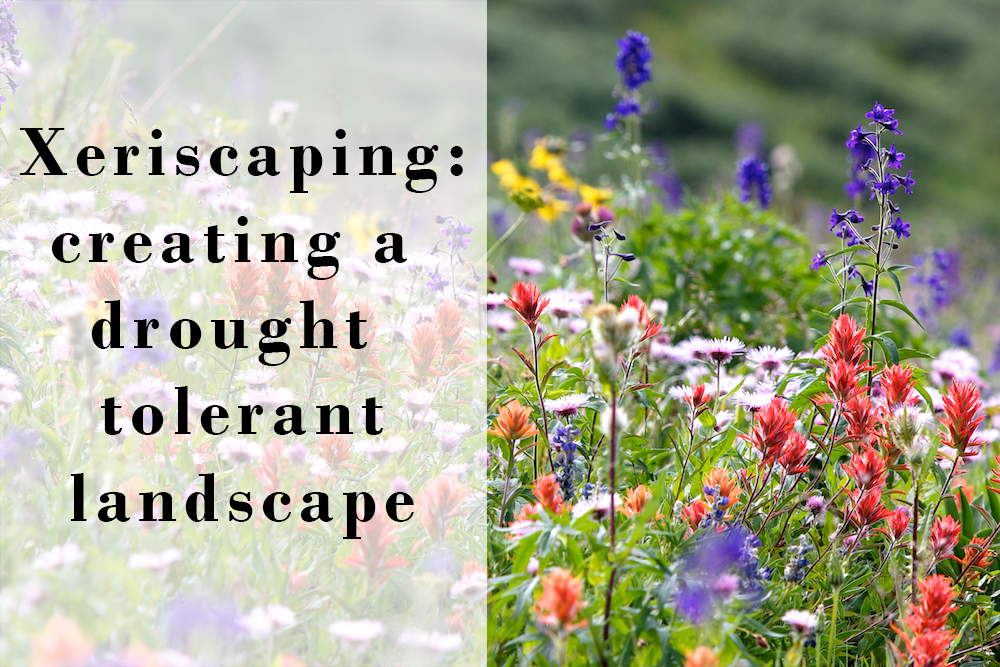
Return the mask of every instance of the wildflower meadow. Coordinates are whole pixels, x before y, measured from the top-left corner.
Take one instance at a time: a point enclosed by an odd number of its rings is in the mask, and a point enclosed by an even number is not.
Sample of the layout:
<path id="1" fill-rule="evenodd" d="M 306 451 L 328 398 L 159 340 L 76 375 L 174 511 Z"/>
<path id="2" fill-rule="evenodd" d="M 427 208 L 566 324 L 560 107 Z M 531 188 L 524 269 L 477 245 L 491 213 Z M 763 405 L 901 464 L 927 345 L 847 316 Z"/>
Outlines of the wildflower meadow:
<path id="1" fill-rule="evenodd" d="M 662 148 L 643 143 L 643 122 L 657 107 L 648 85 L 654 79 L 653 48 L 646 34 L 630 30 L 617 41 L 617 83 L 593 151 L 582 150 L 584 139 L 536 134 L 493 158 L 489 291 L 486 316 L 489 329 L 488 662 L 493 665 L 876 666 L 1000 665 L 1000 612 L 995 551 L 1000 525 L 1000 394 L 996 393 L 998 369 L 930 325 L 954 295 L 955 253 L 911 246 L 920 221 L 907 211 L 907 198 L 925 184 L 906 132 L 907 114 L 890 99 L 871 99 L 841 131 L 846 187 L 827 215 L 821 244 L 790 220 L 791 153 L 740 149 L 727 182 L 700 194 L 682 183 Z M 743 145 L 760 142 L 744 127 Z"/>

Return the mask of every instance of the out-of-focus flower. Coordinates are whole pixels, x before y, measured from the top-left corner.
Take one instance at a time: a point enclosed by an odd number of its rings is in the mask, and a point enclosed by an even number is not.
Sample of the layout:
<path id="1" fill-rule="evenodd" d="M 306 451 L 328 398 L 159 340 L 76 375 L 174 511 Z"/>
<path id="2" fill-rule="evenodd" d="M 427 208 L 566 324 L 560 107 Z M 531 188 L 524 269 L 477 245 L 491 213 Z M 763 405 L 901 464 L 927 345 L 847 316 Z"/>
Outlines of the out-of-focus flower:
<path id="1" fill-rule="evenodd" d="M 588 395 L 580 393 L 576 393 L 554 399 L 546 399 L 546 408 L 559 419 L 567 419 L 576 416 L 577 412 L 591 399 Z"/>
<path id="2" fill-rule="evenodd" d="M 32 638 L 32 667 L 83 667 L 93 653 L 93 643 L 74 621 L 62 616 L 56 615 L 49 618 L 44 628 Z"/>
<path id="3" fill-rule="evenodd" d="M 790 625 L 794 633 L 799 637 L 806 637 L 814 632 L 817 624 L 817 619 L 816 615 L 810 612 L 802 610 L 789 610 L 783 615 L 781 620 Z"/>
<path id="4" fill-rule="evenodd" d="M 565 631 L 570 631 L 586 625 L 586 620 L 577 622 L 578 615 L 584 605 L 580 600 L 582 592 L 582 577 L 575 578 L 569 570 L 561 568 L 556 568 L 542 579 L 542 594 L 536 603 L 535 609 L 538 621 L 543 624 Z"/>
<path id="5" fill-rule="evenodd" d="M 627 90 L 636 90 L 651 79 L 651 67 L 652 53 L 649 47 L 649 38 L 641 32 L 628 30 L 624 38 L 617 40 L 619 49 L 615 63 L 623 84 Z"/>
<path id="6" fill-rule="evenodd" d="M 713 650 L 704 646 L 700 646 L 691 651 L 685 651 L 685 658 L 684 667 L 718 667 L 719 661 Z"/>
<path id="7" fill-rule="evenodd" d="M 429 653 L 441 655 L 448 653 L 453 653 L 461 650 L 463 643 L 462 635 L 456 634 L 449 634 L 437 632 L 427 632 L 420 630 L 405 630 L 397 637 L 397 642 L 401 645 Z"/>
<path id="8" fill-rule="evenodd" d="M 171 564 L 181 559 L 182 553 L 180 549 L 174 548 L 170 548 L 158 553 L 153 553 L 147 552 L 130 554 L 126 567 L 132 569 L 166 570 Z"/>
<path id="9" fill-rule="evenodd" d="M 619 314 L 623 313 L 626 309 L 635 309 L 639 315 L 639 325 L 644 328 L 639 342 L 644 341 L 658 334 L 661 329 L 661 325 L 655 322 L 655 318 L 652 317 L 647 310 L 645 303 L 637 295 L 630 295 L 622 304 L 619 310 Z"/>
<path id="10" fill-rule="evenodd" d="M 291 100 L 283 99 L 275 99 L 272 103 L 271 107 L 269 111 L 268 121 L 270 125 L 281 128 L 286 127 L 290 124 L 294 115 L 299 109 L 299 103 Z"/>
<path id="11" fill-rule="evenodd" d="M 642 512 L 645 507 L 652 498 L 652 494 L 643 484 L 639 484 L 635 488 L 629 489 L 626 494 L 626 498 L 619 508 L 622 513 L 629 517 L 632 517 Z M 657 513 L 654 519 L 658 520 L 663 518 L 662 513 Z"/>
<path id="12" fill-rule="evenodd" d="M 296 620 L 294 612 L 285 606 L 277 604 L 254 607 L 249 613 L 239 618 L 238 622 L 252 637 L 266 637 L 295 625 Z"/>
<path id="13" fill-rule="evenodd" d="M 448 421 L 438 421 L 434 427 L 434 435 L 443 451 L 452 451 L 460 445 L 465 436 L 471 429 L 471 425 Z"/>
<path id="14" fill-rule="evenodd" d="M 419 519 L 426 529 L 431 538 L 437 541 L 444 539 L 447 531 L 447 523 L 450 518 L 459 514 L 463 513 L 462 505 L 469 493 L 469 487 L 465 484 L 460 484 L 457 477 L 453 475 L 439 474 L 427 481 L 417 494 L 415 501 Z"/>
<path id="15" fill-rule="evenodd" d="M 365 646 L 385 632 L 385 627 L 381 621 L 367 619 L 336 621 L 328 625 L 328 631 L 335 637 L 345 644 L 353 648 Z"/>
<path id="16" fill-rule="evenodd" d="M 508 265 L 514 272 L 520 276 L 525 277 L 538 275 L 544 272 L 545 268 L 544 263 L 540 260 L 532 258 L 516 257 L 512 257 L 508 259 Z"/>
<path id="17" fill-rule="evenodd" d="M 749 202 L 755 191 L 761 208 L 766 209 L 771 201 L 771 191 L 768 173 L 768 166 L 764 161 L 760 161 L 749 155 L 738 162 L 737 169 L 737 185 L 740 190 L 741 201 Z"/>
<path id="18" fill-rule="evenodd" d="M 458 598 L 477 599 L 485 593 L 487 588 L 487 573 L 485 568 L 479 563 L 475 561 L 466 561 L 463 565 L 463 573 L 461 578 L 450 588 L 451 598 Z"/>
<path id="19" fill-rule="evenodd" d="M 967 383 L 979 383 L 980 362 L 965 349 L 956 348 L 943 350 L 931 363 L 931 381 L 940 387 L 954 382 Z"/>
<path id="20" fill-rule="evenodd" d="M 928 545 L 936 561 L 940 560 L 951 555 L 958 542 L 959 537 L 961 533 L 961 525 L 948 515 L 944 517 L 937 517 L 932 527 Z"/>
<path id="21" fill-rule="evenodd" d="M 233 436 L 222 438 L 218 444 L 216 449 L 219 456 L 238 465 L 244 465 L 262 457 L 263 455 L 263 450 L 258 444 L 244 438 Z"/>
<path id="22" fill-rule="evenodd" d="M 745 357 L 747 365 L 755 369 L 759 369 L 768 374 L 774 374 L 779 373 L 785 368 L 787 363 L 793 359 L 794 354 L 788 347 L 777 348 L 770 346 L 763 346 L 747 352 Z"/>
<path id="23" fill-rule="evenodd" d="M 60 568 L 80 560 L 84 557 L 84 553 L 77 544 L 69 541 L 64 544 L 58 545 L 36 557 L 32 563 L 32 568 L 47 570 L 52 570 Z"/>

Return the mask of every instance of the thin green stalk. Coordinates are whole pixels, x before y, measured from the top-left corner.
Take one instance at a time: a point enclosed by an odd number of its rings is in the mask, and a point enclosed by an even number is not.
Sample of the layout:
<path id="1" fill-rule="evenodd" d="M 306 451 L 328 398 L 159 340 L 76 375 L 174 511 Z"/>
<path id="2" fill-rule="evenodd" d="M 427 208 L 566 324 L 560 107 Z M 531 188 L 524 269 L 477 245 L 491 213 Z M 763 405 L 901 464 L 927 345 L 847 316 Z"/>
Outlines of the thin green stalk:
<path id="1" fill-rule="evenodd" d="M 834 649 L 836 634 L 836 629 L 839 601 L 839 587 L 833 587 L 833 597 L 832 614 L 828 644 L 827 667 L 832 667 L 833 663 Z"/>

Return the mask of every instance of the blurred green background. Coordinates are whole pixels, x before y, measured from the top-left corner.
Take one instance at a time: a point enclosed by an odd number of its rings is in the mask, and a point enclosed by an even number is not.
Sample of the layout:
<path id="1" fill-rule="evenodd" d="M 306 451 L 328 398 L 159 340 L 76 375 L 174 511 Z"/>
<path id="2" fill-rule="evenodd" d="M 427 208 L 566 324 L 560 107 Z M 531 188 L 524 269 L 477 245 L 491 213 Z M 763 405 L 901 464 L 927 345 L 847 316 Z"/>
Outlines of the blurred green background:
<path id="1" fill-rule="evenodd" d="M 796 205 L 787 213 L 818 239 L 823 237 L 830 206 L 848 207 L 843 188 L 848 168 L 845 138 L 877 100 L 895 109 L 905 135 L 896 139 L 918 184 L 912 196 L 902 198 L 903 218 L 913 223 L 914 238 L 904 243 L 903 255 L 921 252 L 929 245 L 961 247 L 967 272 L 1000 266 L 1000 3 L 995 0 L 876 0 L 862 3 L 844 0 L 491 0 L 489 7 L 489 73 L 490 145 L 494 152 L 506 157 L 517 148 L 505 133 L 535 130 L 564 136 L 584 128 L 599 134 L 605 114 L 614 107 L 616 41 L 628 28 L 648 33 L 654 54 L 652 83 L 646 89 L 658 106 L 644 119 L 644 140 L 666 142 L 685 186 L 698 194 L 731 185 L 737 156 L 733 136 L 740 123 L 757 121 L 766 129 L 766 149 L 790 143 L 803 167 L 796 185 Z M 991 290 L 996 291 L 996 274 L 990 273 Z"/>

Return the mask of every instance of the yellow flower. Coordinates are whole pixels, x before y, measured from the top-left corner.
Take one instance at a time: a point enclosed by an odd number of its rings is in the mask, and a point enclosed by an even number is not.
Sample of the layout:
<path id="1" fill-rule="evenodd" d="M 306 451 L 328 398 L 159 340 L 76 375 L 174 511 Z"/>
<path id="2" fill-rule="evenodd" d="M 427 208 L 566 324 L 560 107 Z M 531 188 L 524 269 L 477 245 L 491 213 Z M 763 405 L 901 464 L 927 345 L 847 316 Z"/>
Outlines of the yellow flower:
<path id="1" fill-rule="evenodd" d="M 582 183 L 579 187 L 579 192 L 582 199 L 594 207 L 600 206 L 610 200 L 614 192 L 610 189 L 596 188 Z"/>
<path id="2" fill-rule="evenodd" d="M 530 180 L 521 175 L 513 163 L 509 160 L 504 159 L 496 162 L 491 165 L 491 171 L 500 179 L 500 187 L 505 190 L 524 190 L 525 182 Z"/>
<path id="3" fill-rule="evenodd" d="M 570 204 L 555 197 L 552 197 L 545 200 L 544 205 L 538 209 L 539 217 L 544 221 L 550 223 L 561 217 L 562 213 L 570 209 Z"/>
<path id="4" fill-rule="evenodd" d="M 377 234 L 379 230 L 377 215 L 370 215 L 364 211 L 358 211 L 347 217 L 346 224 L 346 230 L 351 237 L 354 243 L 356 251 L 362 254 L 368 254 L 372 240 Z"/>
<path id="5" fill-rule="evenodd" d="M 537 139 L 528 165 L 533 169 L 546 171 L 550 182 L 558 183 L 571 190 L 575 190 L 578 182 L 570 176 L 563 165 L 560 155 L 548 149 L 552 142 L 549 138 Z"/>

